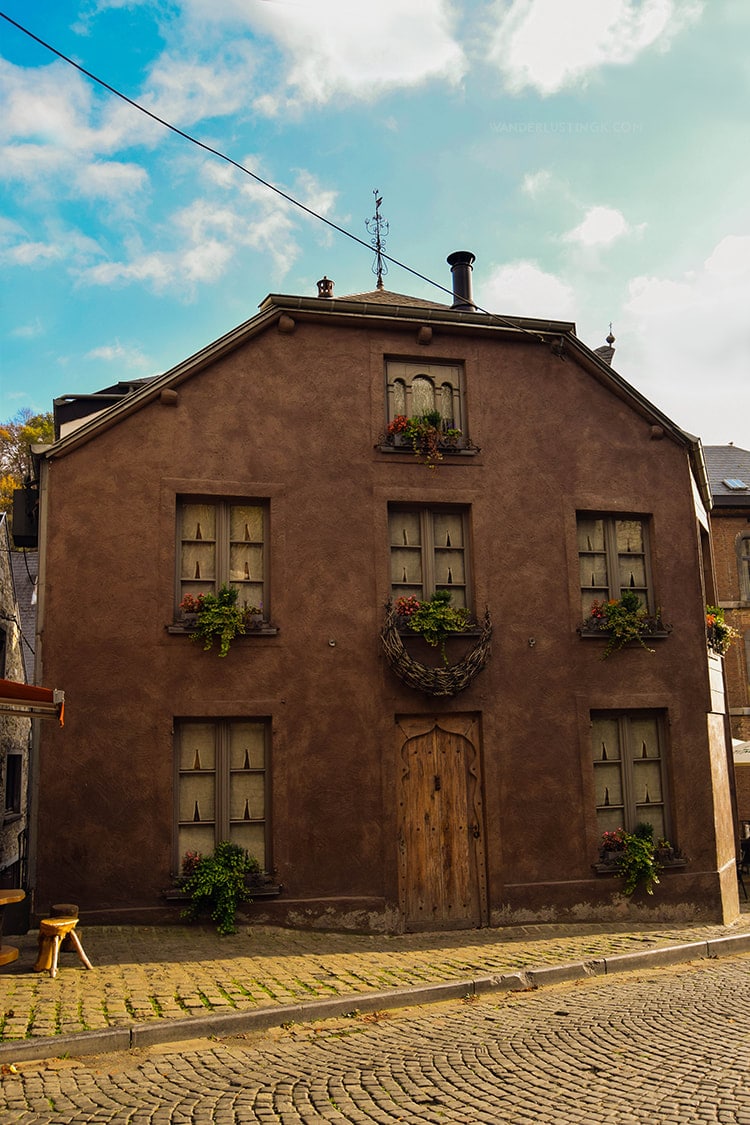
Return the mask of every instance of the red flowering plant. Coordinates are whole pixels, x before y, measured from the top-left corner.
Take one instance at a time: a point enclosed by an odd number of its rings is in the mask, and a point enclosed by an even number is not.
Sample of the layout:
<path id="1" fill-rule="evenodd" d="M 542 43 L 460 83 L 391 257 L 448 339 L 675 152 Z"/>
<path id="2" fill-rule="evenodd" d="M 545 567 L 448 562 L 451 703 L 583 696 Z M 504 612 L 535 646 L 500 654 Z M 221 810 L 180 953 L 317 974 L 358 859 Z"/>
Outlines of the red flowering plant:
<path id="1" fill-rule="evenodd" d="M 625 850 L 625 834 L 622 828 L 603 832 L 600 844 L 600 852 L 602 855 L 607 852 L 620 852 Z"/>
<path id="2" fill-rule="evenodd" d="M 195 851 L 187 851 L 182 859 L 181 868 L 181 876 L 184 878 L 191 876 L 195 871 L 202 858 L 202 853 Z"/>
<path id="3" fill-rule="evenodd" d="M 179 609 L 186 614 L 199 613 L 203 606 L 203 599 L 204 595 L 198 595 L 197 598 L 187 593 L 179 605 Z"/>
<path id="4" fill-rule="evenodd" d="M 435 469 L 443 457 L 443 450 L 455 448 L 462 434 L 461 430 L 446 424 L 439 411 L 431 411 L 423 414 L 410 416 L 398 415 L 387 426 L 385 441 L 389 444 L 394 444 L 396 437 L 403 437 L 410 442 L 416 456 L 430 469 Z"/>

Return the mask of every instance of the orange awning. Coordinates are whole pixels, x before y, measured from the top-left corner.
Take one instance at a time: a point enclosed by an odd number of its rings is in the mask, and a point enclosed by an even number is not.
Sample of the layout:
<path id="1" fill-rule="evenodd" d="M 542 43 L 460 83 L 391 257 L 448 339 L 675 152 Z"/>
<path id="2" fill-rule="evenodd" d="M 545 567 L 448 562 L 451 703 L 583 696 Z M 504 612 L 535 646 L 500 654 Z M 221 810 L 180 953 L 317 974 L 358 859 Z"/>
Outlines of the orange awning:
<path id="1" fill-rule="evenodd" d="M 58 717 L 61 726 L 64 725 L 64 692 L 56 689 L 51 689 L 0 679 L 0 714 L 16 714 L 31 717 Z"/>

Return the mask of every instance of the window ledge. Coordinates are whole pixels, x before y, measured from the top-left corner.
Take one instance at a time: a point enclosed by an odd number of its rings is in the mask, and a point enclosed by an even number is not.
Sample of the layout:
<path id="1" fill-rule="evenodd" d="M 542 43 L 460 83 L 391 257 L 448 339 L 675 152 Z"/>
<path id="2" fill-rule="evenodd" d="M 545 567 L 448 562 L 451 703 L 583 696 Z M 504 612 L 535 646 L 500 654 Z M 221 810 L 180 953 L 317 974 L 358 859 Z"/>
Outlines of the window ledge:
<path id="1" fill-rule="evenodd" d="M 600 629 L 590 629 L 579 627 L 577 630 L 581 639 L 589 640 L 594 639 L 607 640 L 611 639 L 612 634 L 606 630 Z M 671 630 L 665 629 L 652 632 L 645 632 L 641 635 L 641 639 L 645 642 L 652 640 L 662 640 L 667 638 L 671 635 Z M 631 641 L 626 642 L 627 644 L 638 643 L 636 637 Z"/>
<path id="2" fill-rule="evenodd" d="M 4 826 L 22 820 L 23 816 L 23 812 L 7 811 L 2 818 L 2 825 Z"/>
<path id="3" fill-rule="evenodd" d="M 669 859 L 659 860 L 659 872 L 685 868 L 688 864 L 689 860 L 686 856 L 682 856 Z M 621 874 L 616 863 L 602 862 L 597 862 L 592 864 L 592 868 L 596 873 L 601 875 L 618 876 Z"/>
<path id="4" fill-rule="evenodd" d="M 264 881 L 259 883 L 248 881 L 246 885 L 251 896 L 250 902 L 259 899 L 264 899 L 278 897 L 283 892 L 283 885 Z M 166 901 L 180 904 L 190 902 L 190 897 L 181 887 L 171 887 L 161 892 L 162 896 Z"/>
<path id="5" fill-rule="evenodd" d="M 472 457 L 478 455 L 481 451 L 480 447 L 474 446 L 464 447 L 466 448 L 446 445 L 439 446 L 442 457 Z M 404 444 L 396 445 L 392 444 L 380 443 L 375 447 L 380 453 L 397 454 L 408 454 L 419 457 L 419 453 L 416 454 L 411 444 Z"/>
<path id="6" fill-rule="evenodd" d="M 262 626 L 249 628 L 244 634 L 239 634 L 233 641 L 240 641 L 245 638 L 256 636 L 273 636 L 277 635 L 279 631 L 278 627 L 265 623 Z M 182 623 L 173 623 L 165 626 L 167 633 L 171 635 L 181 635 L 190 636 L 194 631 L 194 626 Z"/>

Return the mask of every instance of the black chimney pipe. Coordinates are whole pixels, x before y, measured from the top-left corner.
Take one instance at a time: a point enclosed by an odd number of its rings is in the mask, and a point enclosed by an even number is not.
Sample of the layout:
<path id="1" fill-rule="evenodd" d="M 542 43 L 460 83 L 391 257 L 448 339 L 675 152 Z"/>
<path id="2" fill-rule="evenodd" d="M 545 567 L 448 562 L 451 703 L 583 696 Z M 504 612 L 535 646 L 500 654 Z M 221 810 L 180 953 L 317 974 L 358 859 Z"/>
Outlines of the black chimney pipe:
<path id="1" fill-rule="evenodd" d="M 459 251 L 451 253 L 446 260 L 451 267 L 452 276 L 453 302 L 452 309 L 462 311 L 477 311 L 472 295 L 472 269 L 475 255 L 467 251 Z"/>

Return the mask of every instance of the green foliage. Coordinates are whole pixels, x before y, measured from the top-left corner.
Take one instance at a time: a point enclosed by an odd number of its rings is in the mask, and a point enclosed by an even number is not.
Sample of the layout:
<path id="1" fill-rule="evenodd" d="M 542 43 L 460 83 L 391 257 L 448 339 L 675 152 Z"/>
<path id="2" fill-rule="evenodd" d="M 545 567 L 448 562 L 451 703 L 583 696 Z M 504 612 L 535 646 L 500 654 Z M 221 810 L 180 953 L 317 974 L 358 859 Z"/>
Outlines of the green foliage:
<path id="1" fill-rule="evenodd" d="M 728 624 L 725 620 L 724 610 L 720 607 L 712 606 L 706 606 L 706 630 L 708 647 L 715 653 L 723 656 L 728 650 L 731 645 L 740 635 L 737 630 Z"/>
<path id="2" fill-rule="evenodd" d="M 618 859 L 618 870 L 624 879 L 623 893 L 630 896 L 641 884 L 645 889 L 647 894 L 652 895 L 654 886 L 660 883 L 658 875 L 661 868 L 656 858 L 656 848 L 653 838 L 653 827 L 645 822 L 637 825 L 632 833 L 623 832 L 622 836 L 624 847 Z"/>
<path id="3" fill-rule="evenodd" d="M 258 862 L 246 850 L 235 844 L 225 841 L 218 844 L 212 856 L 203 857 L 189 852 L 183 864 L 182 888 L 191 898 L 191 904 L 182 913 L 182 917 L 192 921 L 204 914 L 209 914 L 216 924 L 217 932 L 222 935 L 236 933 L 235 921 L 237 909 L 241 903 L 251 901 L 251 897 L 245 882 L 245 875 L 261 871 Z"/>
<path id="4" fill-rule="evenodd" d="M 605 659 L 632 641 L 636 641 L 645 651 L 654 652 L 644 641 L 644 636 L 666 629 L 661 619 L 661 612 L 657 611 L 656 615 L 649 615 L 637 593 L 626 590 L 619 600 L 614 599 L 606 602 L 593 601 L 584 628 L 597 630 L 606 633 L 609 639 L 603 655 Z"/>
<path id="5" fill-rule="evenodd" d="M 246 622 L 245 613 L 237 606 L 238 590 L 223 583 L 216 594 L 208 593 L 201 596 L 199 609 L 194 629 L 190 635 L 192 640 L 203 641 L 204 651 L 210 650 L 215 639 L 219 642 L 220 649 L 219 654 L 222 658 L 227 655 L 232 640 L 238 635 L 243 635 L 246 631 Z"/>
<path id="6" fill-rule="evenodd" d="M 413 596 L 406 598 L 399 598 L 396 603 L 396 612 L 407 620 L 408 625 L 411 630 L 421 635 L 431 647 L 440 647 L 443 660 L 447 665 L 445 642 L 450 634 L 464 631 L 469 624 L 469 613 L 467 609 L 450 606 L 451 594 L 449 590 L 436 590 L 428 601 L 420 602 Z"/>
<path id="7" fill-rule="evenodd" d="M 53 417 L 51 413 L 35 414 L 28 408 L 24 408 L 11 419 L 0 424 L 0 511 L 11 511 L 13 491 L 20 488 L 33 477 L 33 468 L 31 446 L 35 444 L 50 444 L 53 440 Z"/>

